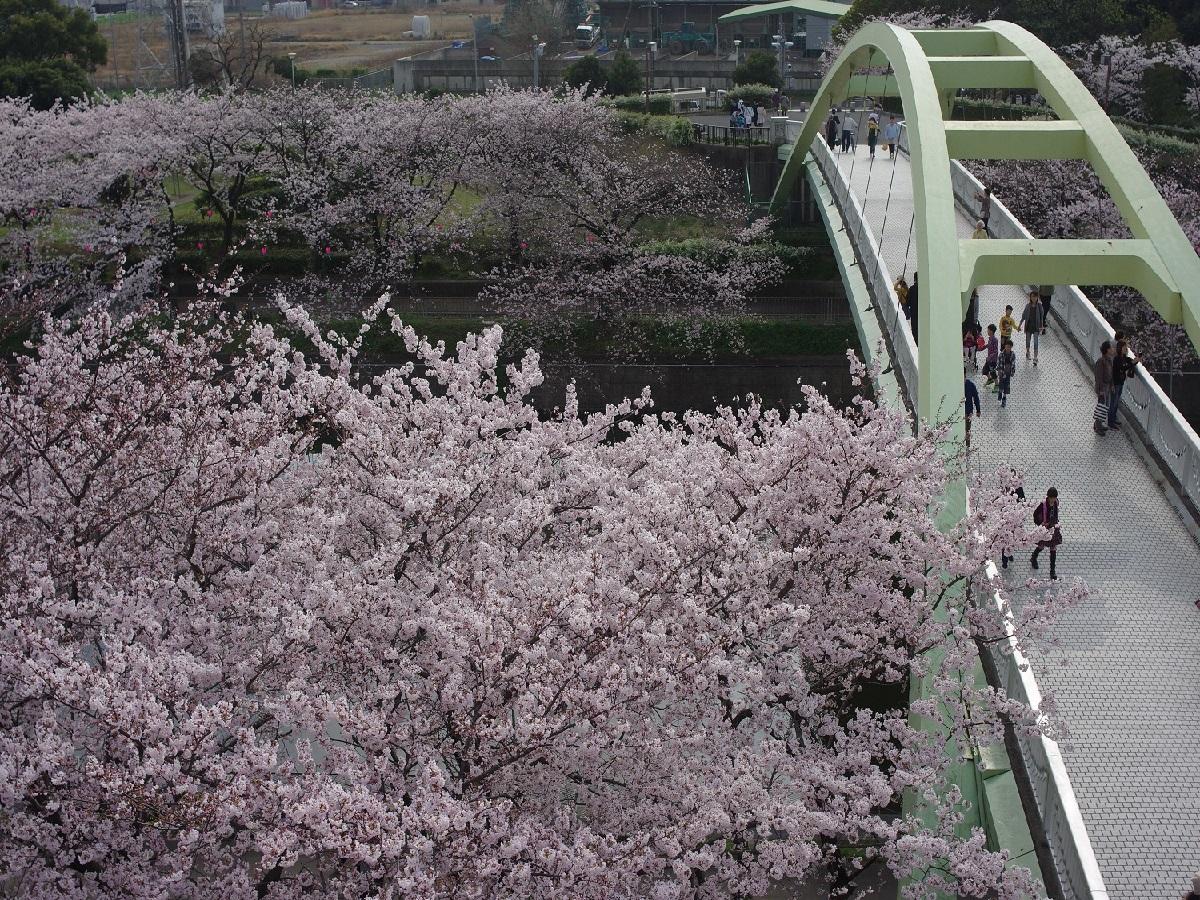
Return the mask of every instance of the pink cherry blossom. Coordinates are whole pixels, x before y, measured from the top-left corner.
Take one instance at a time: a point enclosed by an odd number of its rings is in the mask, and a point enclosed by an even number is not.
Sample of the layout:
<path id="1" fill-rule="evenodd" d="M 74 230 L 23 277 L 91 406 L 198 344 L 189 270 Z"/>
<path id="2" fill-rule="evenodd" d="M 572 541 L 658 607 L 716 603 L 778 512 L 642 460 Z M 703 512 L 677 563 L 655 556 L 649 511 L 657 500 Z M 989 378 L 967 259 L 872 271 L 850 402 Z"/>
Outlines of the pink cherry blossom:
<path id="1" fill-rule="evenodd" d="M 387 296 L 366 314 L 401 337 L 413 360 L 395 369 L 358 371 L 363 336 L 323 332 L 300 308 L 280 307 L 315 352 L 307 358 L 272 329 L 201 302 L 173 316 L 116 319 L 100 306 L 71 324 L 46 321 L 42 343 L 0 387 L 0 757 L 0 878 L 30 896 L 713 898 L 763 894 L 775 880 L 848 878 L 839 844 L 865 847 L 862 860 L 951 895 L 1015 898 L 1034 891 L 1026 874 L 986 848 L 981 832 L 960 839 L 943 742 L 909 726 L 903 706 L 907 678 L 925 675 L 938 693 L 926 711 L 962 742 L 1048 727 L 1043 715 L 955 675 L 971 669 L 977 645 L 1003 636 L 995 618 L 960 601 L 964 586 L 986 591 L 985 559 L 1040 536 L 1012 495 L 1012 473 L 975 483 L 976 511 L 947 534 L 935 523 L 947 473 L 936 427 L 915 438 L 905 417 L 862 398 L 844 412 L 807 387 L 805 409 L 779 413 L 749 402 L 708 415 L 656 413 L 649 393 L 584 417 L 570 388 L 557 415 L 540 419 L 528 395 L 543 380 L 533 352 L 502 364 L 502 331 L 494 326 L 446 351 L 386 315 Z M 1079 597 L 1067 590 L 1012 611 L 1023 647 L 1035 639 L 1049 612 Z M 905 792 L 943 796 L 931 825 L 894 812 Z M 898 709 L 882 712 L 863 701 L 864 684 L 891 686 Z"/>

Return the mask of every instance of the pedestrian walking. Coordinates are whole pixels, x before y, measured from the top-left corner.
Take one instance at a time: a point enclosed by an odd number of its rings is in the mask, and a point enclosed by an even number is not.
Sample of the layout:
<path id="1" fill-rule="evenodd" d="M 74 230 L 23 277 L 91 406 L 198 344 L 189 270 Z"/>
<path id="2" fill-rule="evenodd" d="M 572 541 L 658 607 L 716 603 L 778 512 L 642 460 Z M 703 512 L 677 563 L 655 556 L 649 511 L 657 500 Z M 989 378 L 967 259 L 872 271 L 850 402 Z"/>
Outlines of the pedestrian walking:
<path id="1" fill-rule="evenodd" d="M 787 117 L 790 106 L 788 95 L 780 93 L 779 102 L 779 111 L 781 116 Z"/>
<path id="2" fill-rule="evenodd" d="M 906 281 L 902 274 L 896 281 L 893 286 L 900 307 L 907 320 L 910 316 L 910 312 L 908 308 L 908 301 L 909 289 Z"/>
<path id="3" fill-rule="evenodd" d="M 841 148 L 843 153 L 849 151 L 853 152 L 856 148 L 856 133 L 857 123 L 853 116 L 847 113 L 842 122 L 842 136 Z"/>
<path id="4" fill-rule="evenodd" d="M 1007 552 L 1009 548 L 1002 548 L 1001 552 L 1002 562 L 1002 568 L 1007 569 L 1009 563 L 1016 558 Z M 1021 484 L 1017 484 L 1011 491 L 1016 497 L 1019 502 L 1025 502 L 1026 498 L 1025 493 Z"/>
<path id="5" fill-rule="evenodd" d="M 966 447 L 969 451 L 971 444 L 971 424 L 973 415 L 979 415 L 981 411 L 979 393 L 977 387 L 970 377 L 964 376 L 965 415 L 965 435 Z"/>
<path id="6" fill-rule="evenodd" d="M 976 358 L 977 349 L 976 334 L 972 326 L 966 325 L 963 330 L 963 356 L 964 366 L 974 369 L 978 369 Z"/>
<path id="7" fill-rule="evenodd" d="M 1043 309 L 1037 291 L 1030 291 L 1027 304 L 1023 311 L 1018 330 L 1024 330 L 1026 341 L 1026 357 L 1028 361 L 1032 358 L 1033 366 L 1037 367 L 1038 363 L 1039 343 L 1043 322 Z"/>
<path id="8" fill-rule="evenodd" d="M 1000 336 L 1002 342 L 1012 337 L 1014 331 L 1017 327 L 1017 321 L 1013 316 L 1013 307 L 1007 304 L 1005 310 L 1005 315 L 1001 317 L 999 324 Z"/>
<path id="9" fill-rule="evenodd" d="M 894 115 L 889 117 L 889 121 L 884 130 L 883 138 L 889 149 L 890 159 L 895 157 L 901 130 L 901 126 Z"/>
<path id="10" fill-rule="evenodd" d="M 997 367 L 1000 349 L 997 333 L 997 328 L 995 324 L 988 324 L 987 329 L 987 337 L 985 345 L 986 353 L 983 373 L 987 379 L 986 384 L 995 387 L 997 379 Z"/>
<path id="11" fill-rule="evenodd" d="M 1045 499 L 1034 509 L 1034 524 L 1052 531 L 1049 539 L 1039 541 L 1031 556 L 1030 564 L 1033 569 L 1039 569 L 1038 558 L 1043 549 L 1049 549 L 1050 569 L 1050 578 L 1057 581 L 1056 564 L 1057 549 L 1063 540 L 1059 524 L 1060 514 L 1057 488 L 1049 487 Z"/>
<path id="12" fill-rule="evenodd" d="M 1011 380 L 1015 372 L 1015 364 L 1016 360 L 1011 339 L 1005 339 L 1001 342 L 1002 348 L 998 357 L 996 370 L 998 399 L 1002 408 L 1006 407 L 1011 388 Z"/>
<path id="13" fill-rule="evenodd" d="M 984 187 L 983 192 L 975 194 L 975 198 L 980 204 L 980 212 L 978 218 L 986 232 L 988 230 L 992 206 L 992 196 L 990 187 Z"/>
<path id="14" fill-rule="evenodd" d="M 868 118 L 867 135 L 867 141 L 870 159 L 874 159 L 880 132 L 880 128 L 877 116 L 873 114 Z"/>
<path id="15" fill-rule="evenodd" d="M 1117 341 L 1112 364 L 1112 373 L 1113 387 L 1110 397 L 1108 411 L 1108 427 L 1119 430 L 1122 426 L 1118 420 L 1119 406 L 1125 384 L 1128 379 L 1136 376 L 1137 359 L 1132 353 L 1126 340 L 1122 339 Z"/>
<path id="16" fill-rule="evenodd" d="M 1040 301 L 1043 307 L 1042 334 L 1046 334 L 1050 315 L 1050 311 L 1054 293 L 1054 285 L 1043 284 L 1038 286 L 1038 290 Z"/>
<path id="17" fill-rule="evenodd" d="M 1094 387 L 1097 400 L 1093 412 L 1093 428 L 1096 433 L 1103 434 L 1107 431 L 1107 423 L 1109 419 L 1110 398 L 1113 388 L 1113 348 L 1111 342 L 1106 340 L 1101 344 L 1099 357 L 1093 365 Z"/>
<path id="18" fill-rule="evenodd" d="M 972 239 L 987 239 L 989 235 L 984 221 L 981 219 L 976 221 L 972 235 Z"/>
<path id="19" fill-rule="evenodd" d="M 825 127 L 826 141 L 830 150 L 834 150 L 841 123 L 836 109 L 831 109 Z"/>
<path id="20" fill-rule="evenodd" d="M 914 271 L 913 281 L 908 290 L 908 305 L 910 329 L 915 344 L 919 342 L 919 330 L 918 326 L 919 308 L 919 290 L 918 273 Z"/>

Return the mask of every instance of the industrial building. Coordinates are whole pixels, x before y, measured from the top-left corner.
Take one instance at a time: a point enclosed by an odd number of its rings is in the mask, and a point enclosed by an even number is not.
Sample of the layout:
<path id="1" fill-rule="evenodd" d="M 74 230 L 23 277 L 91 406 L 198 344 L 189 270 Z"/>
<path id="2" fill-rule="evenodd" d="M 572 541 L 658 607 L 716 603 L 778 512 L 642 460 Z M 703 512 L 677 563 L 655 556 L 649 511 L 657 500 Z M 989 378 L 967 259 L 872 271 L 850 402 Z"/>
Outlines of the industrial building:
<path id="1" fill-rule="evenodd" d="M 736 40 L 742 49 L 770 48 L 774 35 L 782 34 L 797 50 L 812 55 L 819 54 L 828 42 L 833 26 L 849 9 L 849 5 L 828 0 L 786 0 L 749 6 L 738 0 L 599 0 L 599 17 L 604 39 L 611 48 L 627 42 L 631 48 L 641 47 L 654 40 L 665 50 L 682 41 L 685 49 L 711 53 L 712 45 L 717 45 L 722 53 L 733 52 Z"/>

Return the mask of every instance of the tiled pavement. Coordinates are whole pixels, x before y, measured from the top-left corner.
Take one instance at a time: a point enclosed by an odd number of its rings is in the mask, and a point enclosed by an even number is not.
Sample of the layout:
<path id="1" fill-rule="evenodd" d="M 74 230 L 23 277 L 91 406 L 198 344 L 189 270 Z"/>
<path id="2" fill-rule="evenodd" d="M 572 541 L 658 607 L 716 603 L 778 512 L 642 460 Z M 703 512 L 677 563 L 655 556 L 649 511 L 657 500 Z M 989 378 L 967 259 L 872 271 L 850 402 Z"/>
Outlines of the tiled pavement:
<path id="1" fill-rule="evenodd" d="M 1052 484 L 1059 489 L 1064 540 L 1059 555 L 1060 577 L 1080 576 L 1090 585 L 1091 598 L 1057 624 L 1066 662 L 1033 665 L 1040 686 L 1053 690 L 1070 733 L 1063 754 L 1110 896 L 1122 900 L 1176 900 L 1189 889 L 1191 873 L 1200 869 L 1200 614 L 1192 602 L 1200 597 L 1200 550 L 1125 433 L 1093 434 L 1090 417 L 1094 399 L 1091 375 L 1051 321 L 1036 368 L 1024 360 L 1024 335 L 1015 335 L 1018 367 L 1008 405 L 1004 410 L 980 380 L 983 410 L 973 429 L 974 465 L 993 468 L 1010 462 L 1027 472 L 1026 490 L 1032 500 Z M 913 195 L 907 157 L 889 160 L 884 150 L 871 165 L 865 144 L 838 159 L 860 200 L 866 195 L 866 214 L 894 277 L 906 266 L 910 277 L 916 261 L 916 244 L 909 239 Z M 1025 301 L 1019 287 L 987 286 L 980 289 L 980 321 L 997 323 L 1006 303 L 1019 312 Z M 1019 558 L 1007 577 L 1017 586 L 1031 573 L 1027 557 Z M 974 223 L 959 215 L 959 236 L 969 237 Z"/>

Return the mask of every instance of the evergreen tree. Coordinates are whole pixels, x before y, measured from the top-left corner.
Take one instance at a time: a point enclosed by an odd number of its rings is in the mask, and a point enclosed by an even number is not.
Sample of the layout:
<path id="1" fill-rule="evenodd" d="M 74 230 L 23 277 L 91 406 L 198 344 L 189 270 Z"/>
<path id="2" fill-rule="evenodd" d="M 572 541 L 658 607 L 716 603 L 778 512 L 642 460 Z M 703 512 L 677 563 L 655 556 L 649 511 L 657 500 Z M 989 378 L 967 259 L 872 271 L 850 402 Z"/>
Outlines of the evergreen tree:
<path id="1" fill-rule="evenodd" d="M 95 23 L 85 11 L 78 8 L 70 9 L 53 0 L 0 0 L 0 96 L 30 96 L 38 108 L 46 109 L 59 99 L 68 100 L 84 95 L 88 88 L 87 74 L 107 59 L 107 46 Z"/>
<path id="2" fill-rule="evenodd" d="M 608 73 L 606 84 L 606 92 L 615 96 L 636 94 L 641 92 L 643 84 L 642 74 L 637 64 L 626 51 L 621 50 L 616 55 Z"/>
<path id="3" fill-rule="evenodd" d="M 567 67 L 564 74 L 564 80 L 570 87 L 578 89 L 588 85 L 587 94 L 589 95 L 606 90 L 606 80 L 603 68 L 595 55 L 588 55 L 581 58 Z"/>
<path id="4" fill-rule="evenodd" d="M 774 54 L 762 51 L 755 51 L 750 53 L 746 61 L 734 70 L 733 79 L 735 85 L 748 84 L 763 84 L 773 87 L 779 87 L 780 83 L 778 68 L 778 60 Z"/>

